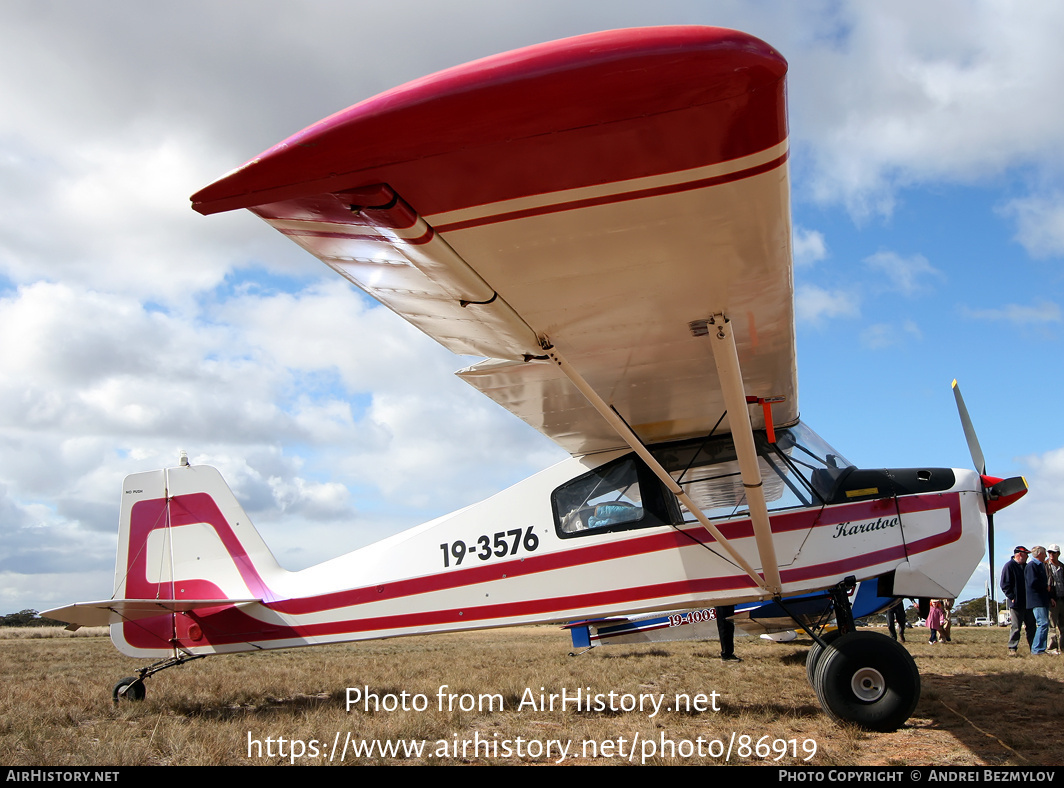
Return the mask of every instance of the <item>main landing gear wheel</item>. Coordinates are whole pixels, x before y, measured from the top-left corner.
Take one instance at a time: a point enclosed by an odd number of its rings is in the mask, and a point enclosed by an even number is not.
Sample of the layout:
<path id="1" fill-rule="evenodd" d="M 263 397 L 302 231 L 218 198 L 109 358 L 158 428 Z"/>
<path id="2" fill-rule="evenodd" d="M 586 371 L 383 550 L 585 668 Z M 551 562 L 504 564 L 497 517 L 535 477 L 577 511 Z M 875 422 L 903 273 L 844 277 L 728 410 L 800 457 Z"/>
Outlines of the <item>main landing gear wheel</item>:
<path id="1" fill-rule="evenodd" d="M 815 671 L 825 647 L 815 641 L 807 653 L 806 664 L 807 676 L 810 685 L 815 688 Z M 821 635 L 821 639 L 829 646 L 842 635 L 841 630 L 832 630 Z"/>
<path id="2" fill-rule="evenodd" d="M 139 678 L 135 676 L 129 676 L 122 679 L 116 683 L 113 689 L 113 700 L 115 704 L 119 703 L 120 699 L 123 698 L 134 701 L 143 701 L 146 696 L 146 689 L 143 681 Z"/>
<path id="3" fill-rule="evenodd" d="M 853 723 L 867 730 L 886 732 L 894 731 L 910 717 L 920 697 L 920 678 L 915 662 L 906 649 L 885 635 L 869 632 L 852 632 L 840 637 L 825 649 L 816 665 L 814 687 L 823 709 L 836 721 Z"/>

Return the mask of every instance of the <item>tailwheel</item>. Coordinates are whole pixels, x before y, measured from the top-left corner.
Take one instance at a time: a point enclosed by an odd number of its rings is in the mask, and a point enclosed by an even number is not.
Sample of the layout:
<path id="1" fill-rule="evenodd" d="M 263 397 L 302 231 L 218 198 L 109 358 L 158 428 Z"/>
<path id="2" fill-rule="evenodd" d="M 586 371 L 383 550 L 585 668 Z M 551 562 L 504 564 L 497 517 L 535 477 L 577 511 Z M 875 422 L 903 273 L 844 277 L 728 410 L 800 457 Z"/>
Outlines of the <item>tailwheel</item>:
<path id="1" fill-rule="evenodd" d="M 117 705 L 122 697 L 134 701 L 143 701 L 146 696 L 146 689 L 142 679 L 135 676 L 130 676 L 122 679 L 116 683 L 113 689 L 113 701 Z"/>
<path id="2" fill-rule="evenodd" d="M 118 704 L 120 699 L 124 698 L 135 701 L 143 701 L 146 695 L 145 680 L 154 674 L 175 666 L 179 666 L 191 661 L 203 658 L 207 655 L 200 654 L 196 655 L 183 653 L 181 654 L 163 659 L 149 666 L 137 669 L 139 675 L 126 677 L 117 682 L 114 686 L 112 696 L 114 703 Z"/>
<path id="3" fill-rule="evenodd" d="M 852 723 L 867 730 L 886 732 L 894 731 L 908 719 L 916 707 L 920 693 L 920 680 L 915 661 L 904 647 L 885 635 L 869 632 L 852 632 L 841 636 L 824 650 L 816 665 L 813 685 L 823 709 L 836 721 Z"/>

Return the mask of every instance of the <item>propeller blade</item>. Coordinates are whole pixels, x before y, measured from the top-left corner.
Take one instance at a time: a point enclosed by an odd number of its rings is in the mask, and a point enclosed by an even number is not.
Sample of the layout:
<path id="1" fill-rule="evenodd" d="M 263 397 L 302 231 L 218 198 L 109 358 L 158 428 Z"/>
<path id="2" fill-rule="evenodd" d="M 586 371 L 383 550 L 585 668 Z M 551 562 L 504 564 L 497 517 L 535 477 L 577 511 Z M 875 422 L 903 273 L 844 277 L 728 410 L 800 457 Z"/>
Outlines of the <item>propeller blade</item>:
<path id="1" fill-rule="evenodd" d="M 952 386 L 963 430 L 968 444 L 969 450 L 977 471 L 981 476 L 986 474 L 985 460 L 979 442 L 956 380 L 954 378 Z"/>
<path id="2" fill-rule="evenodd" d="M 973 462 L 980 477 L 986 477 L 985 460 L 975 430 L 962 396 L 956 379 L 954 379 L 952 385 L 959 416 Z M 987 531 L 989 570 L 991 587 L 994 587 L 995 579 L 994 544 L 995 544 L 993 514 L 991 510 L 987 512 Z"/>

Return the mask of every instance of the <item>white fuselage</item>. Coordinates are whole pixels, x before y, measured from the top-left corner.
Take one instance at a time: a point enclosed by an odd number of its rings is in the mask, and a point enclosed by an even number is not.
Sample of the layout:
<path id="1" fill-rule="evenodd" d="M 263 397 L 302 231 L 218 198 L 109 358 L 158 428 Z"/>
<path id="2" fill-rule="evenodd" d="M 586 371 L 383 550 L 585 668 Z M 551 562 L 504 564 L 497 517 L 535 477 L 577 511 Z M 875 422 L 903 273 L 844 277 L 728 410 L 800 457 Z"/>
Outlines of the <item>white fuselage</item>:
<path id="1" fill-rule="evenodd" d="M 592 532 L 561 538 L 550 496 L 562 484 L 625 453 L 615 452 L 562 462 L 486 500 L 338 558 L 298 572 L 285 571 L 274 560 L 221 477 L 210 467 L 179 468 L 128 477 L 115 596 L 133 598 L 256 599 L 260 601 L 113 625 L 112 637 L 123 653 L 140 656 L 171 653 L 174 646 L 190 653 L 219 653 L 549 622 L 766 599 L 767 594 L 724 556 L 700 524 L 660 525 L 610 533 Z M 895 595 L 948 596 L 958 595 L 983 554 L 985 519 L 980 480 L 974 472 L 954 469 L 956 481 L 951 490 L 773 512 L 772 531 L 785 596 L 827 588 L 849 576 L 863 581 L 895 571 Z M 759 561 L 748 518 L 739 517 L 714 521 L 737 550 L 756 567 Z"/>

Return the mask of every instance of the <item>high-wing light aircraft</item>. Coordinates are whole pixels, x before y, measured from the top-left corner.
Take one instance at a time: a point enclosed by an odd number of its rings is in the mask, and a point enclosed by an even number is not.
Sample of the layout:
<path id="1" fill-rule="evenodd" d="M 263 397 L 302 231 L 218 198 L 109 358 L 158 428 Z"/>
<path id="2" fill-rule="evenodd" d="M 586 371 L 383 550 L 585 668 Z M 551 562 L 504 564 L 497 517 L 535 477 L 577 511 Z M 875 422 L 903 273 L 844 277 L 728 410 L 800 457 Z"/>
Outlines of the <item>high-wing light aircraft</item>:
<path id="1" fill-rule="evenodd" d="M 316 567 L 290 573 L 278 565 L 219 473 L 207 466 L 180 466 L 128 476 L 123 490 L 114 596 L 46 613 L 77 625 L 110 624 L 113 641 L 124 654 L 160 660 L 116 686 L 116 696 L 144 697 L 144 678 L 161 669 L 207 655 L 449 631 L 597 618 L 767 600 L 829 590 L 843 634 L 830 644 L 818 636 L 808 661 L 813 684 L 827 713 L 872 729 L 891 730 L 906 721 L 919 697 L 919 675 L 911 655 L 882 635 L 853 631 L 846 586 L 873 579 L 887 596 L 956 597 L 982 556 L 988 499 L 997 507 L 1023 493 L 972 471 L 932 467 L 870 471 L 856 468 L 800 421 L 797 403 L 784 58 L 767 44 L 737 31 L 692 26 L 604 32 L 535 46 L 459 66 L 388 91 L 310 126 L 192 196 L 194 209 L 206 215 L 245 207 L 455 353 L 487 358 L 457 374 L 567 449 L 572 457 L 486 500 Z M 318 341 L 364 341 L 354 337 L 322 337 Z"/>

